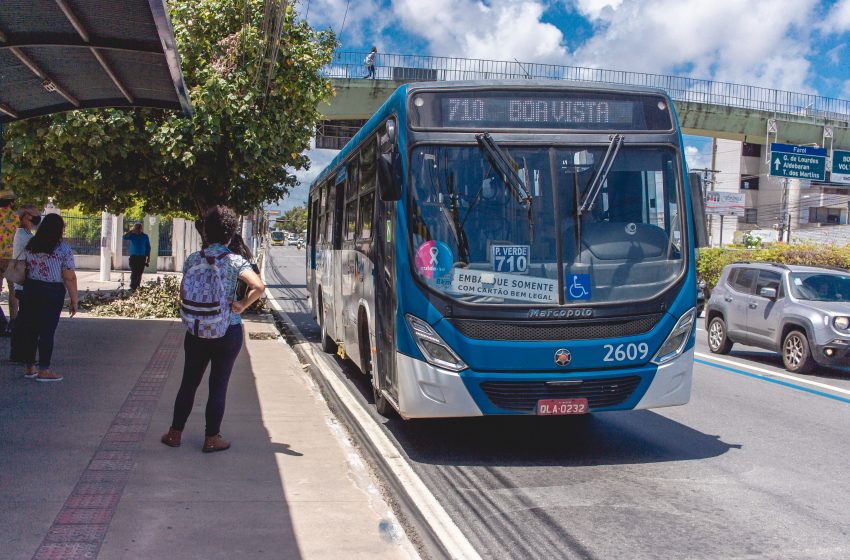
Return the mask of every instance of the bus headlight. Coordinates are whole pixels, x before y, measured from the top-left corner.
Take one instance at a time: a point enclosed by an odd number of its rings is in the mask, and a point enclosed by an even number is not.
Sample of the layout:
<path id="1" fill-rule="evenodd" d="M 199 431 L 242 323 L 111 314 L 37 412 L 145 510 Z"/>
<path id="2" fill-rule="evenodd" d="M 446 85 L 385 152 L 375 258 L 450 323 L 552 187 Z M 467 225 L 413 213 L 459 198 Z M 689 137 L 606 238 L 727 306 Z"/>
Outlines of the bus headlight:
<path id="1" fill-rule="evenodd" d="M 681 316 L 669 335 L 652 360 L 652 363 L 659 365 L 664 363 L 680 355 L 681 354 L 695 324 L 695 309 L 694 307 Z"/>
<path id="2" fill-rule="evenodd" d="M 850 327 L 850 318 L 843 316 L 839 316 L 834 318 L 833 323 L 836 329 L 841 330 L 848 330 L 848 327 Z"/>
<path id="3" fill-rule="evenodd" d="M 420 351 L 421 351 L 427 362 L 435 366 L 453 371 L 460 371 L 468 367 L 452 350 L 448 345 L 436 332 L 428 323 L 412 315 L 406 314 L 406 319 L 411 333 Z"/>

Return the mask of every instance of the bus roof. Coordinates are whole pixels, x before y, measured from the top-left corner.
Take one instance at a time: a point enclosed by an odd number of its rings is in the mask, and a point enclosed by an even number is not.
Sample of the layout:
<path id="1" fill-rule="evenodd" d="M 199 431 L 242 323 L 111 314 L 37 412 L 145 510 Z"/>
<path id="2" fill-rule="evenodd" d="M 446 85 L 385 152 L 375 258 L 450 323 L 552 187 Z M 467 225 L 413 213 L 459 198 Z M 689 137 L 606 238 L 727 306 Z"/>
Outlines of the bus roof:
<path id="1" fill-rule="evenodd" d="M 540 80 L 528 79 L 526 80 L 484 80 L 450 81 L 419 82 L 407 84 L 408 91 L 444 89 L 496 89 L 503 88 L 532 89 L 536 90 L 543 89 L 556 90 L 560 89 L 573 90 L 590 90 L 601 92 L 642 94 L 651 94 L 669 97 L 663 89 L 639 86 L 612 84 L 584 81 L 560 80 Z"/>

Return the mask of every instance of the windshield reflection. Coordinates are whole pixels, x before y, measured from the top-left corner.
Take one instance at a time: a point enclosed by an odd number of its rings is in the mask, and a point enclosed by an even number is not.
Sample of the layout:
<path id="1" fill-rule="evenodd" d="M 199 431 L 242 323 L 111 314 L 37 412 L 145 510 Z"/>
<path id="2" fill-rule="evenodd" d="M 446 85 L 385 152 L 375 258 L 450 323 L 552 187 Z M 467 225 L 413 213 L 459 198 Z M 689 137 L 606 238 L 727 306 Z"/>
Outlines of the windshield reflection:
<path id="1" fill-rule="evenodd" d="M 416 272 L 429 286 L 462 301 L 473 303 L 542 304 L 591 303 L 645 299 L 657 295 L 680 275 L 684 265 L 675 154 L 672 149 L 624 147 L 609 162 L 609 173 L 599 179 L 593 206 L 580 213 L 580 206 L 604 159 L 608 146 L 578 147 L 500 146 L 532 200 L 526 206 L 479 146 L 432 146 L 416 146 L 411 156 L 413 193 L 409 211 L 412 250 Z"/>
<path id="2" fill-rule="evenodd" d="M 824 273 L 793 273 L 791 277 L 791 288 L 795 298 L 816 301 L 832 301 L 845 302 L 850 301 L 850 276 Z"/>

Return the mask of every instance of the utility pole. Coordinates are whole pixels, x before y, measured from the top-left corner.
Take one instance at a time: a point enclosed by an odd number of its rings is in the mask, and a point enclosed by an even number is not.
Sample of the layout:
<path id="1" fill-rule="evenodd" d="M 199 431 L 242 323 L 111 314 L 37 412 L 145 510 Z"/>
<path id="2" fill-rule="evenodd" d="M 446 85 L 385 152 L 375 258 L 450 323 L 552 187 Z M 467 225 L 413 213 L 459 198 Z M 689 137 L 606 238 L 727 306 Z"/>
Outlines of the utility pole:
<path id="1" fill-rule="evenodd" d="M 782 207 L 779 237 L 779 242 L 786 241 L 790 243 L 790 214 L 788 210 L 788 180 L 786 177 L 782 182 L 782 186 L 783 190 L 782 195 L 782 202 L 781 209 Z M 787 239 L 784 237 L 787 231 Z"/>

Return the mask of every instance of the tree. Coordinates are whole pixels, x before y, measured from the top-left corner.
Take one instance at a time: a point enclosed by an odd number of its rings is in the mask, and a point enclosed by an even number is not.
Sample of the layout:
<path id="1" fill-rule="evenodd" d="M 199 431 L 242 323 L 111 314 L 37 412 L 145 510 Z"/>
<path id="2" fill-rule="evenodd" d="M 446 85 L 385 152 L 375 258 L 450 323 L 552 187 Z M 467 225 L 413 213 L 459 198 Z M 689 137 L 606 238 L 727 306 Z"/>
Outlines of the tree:
<path id="1" fill-rule="evenodd" d="M 300 233 L 307 229 L 307 218 L 308 212 L 306 206 L 292 208 L 285 212 L 281 217 L 276 220 L 276 223 L 286 230 L 292 232 Z"/>
<path id="2" fill-rule="evenodd" d="M 317 105 L 333 93 L 329 81 L 319 72 L 330 60 L 336 41 L 331 31 L 316 32 L 296 16 L 291 4 L 283 11 L 278 10 L 283 3 L 264 0 L 172 0 L 169 4 L 183 69 L 195 113 L 190 120 L 174 112 L 145 109 L 77 111 L 14 123 L 4 130 L 3 180 L 23 198 L 41 202 L 52 196 L 62 207 L 80 205 L 86 210 L 120 212 L 142 200 L 145 213 L 198 213 L 211 204 L 224 203 L 245 214 L 267 201 L 278 202 L 296 182 L 294 172 L 310 166 L 304 154 L 319 116 Z"/>

